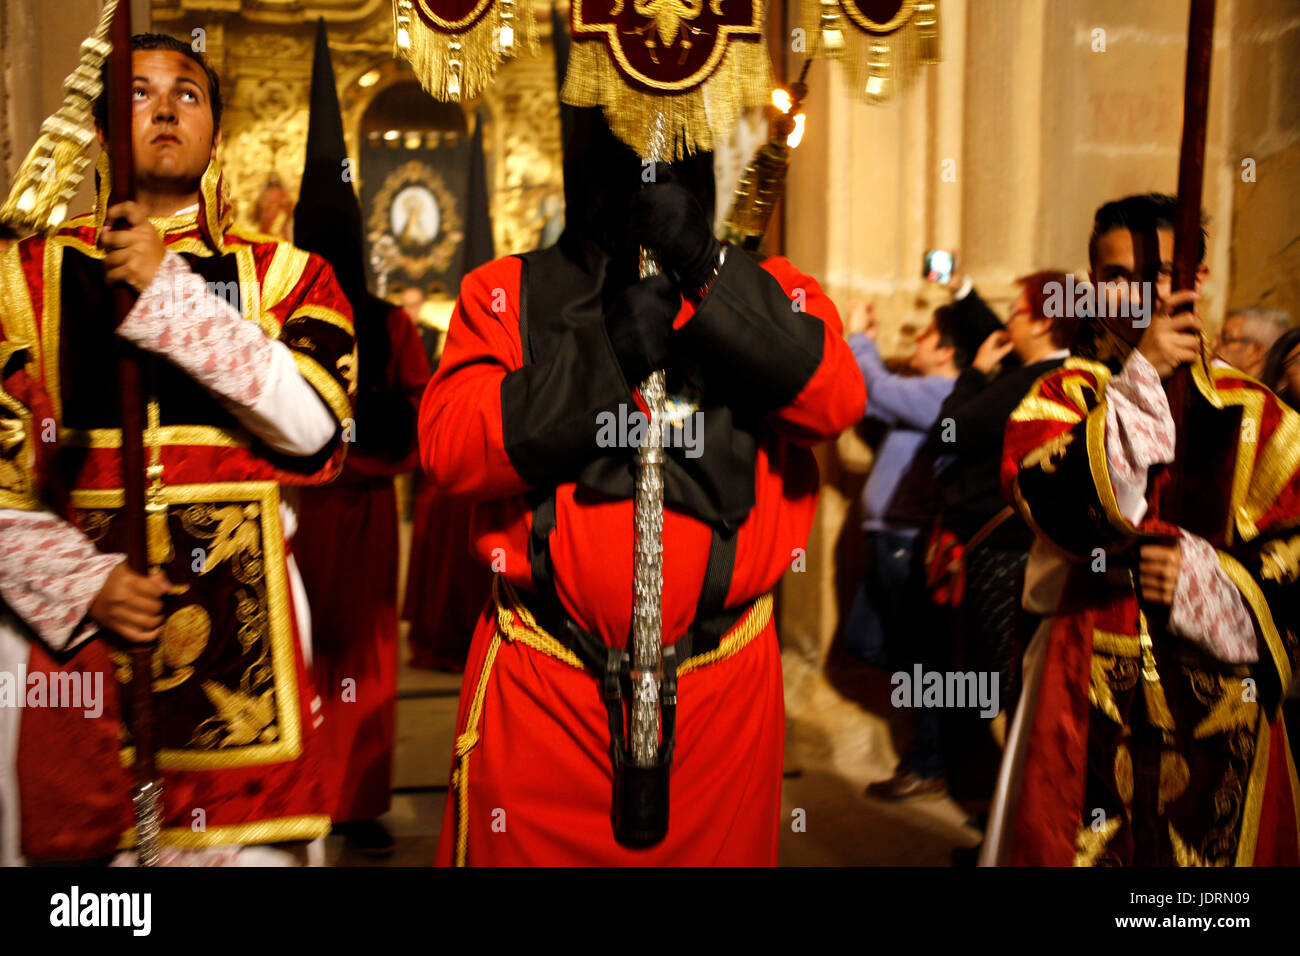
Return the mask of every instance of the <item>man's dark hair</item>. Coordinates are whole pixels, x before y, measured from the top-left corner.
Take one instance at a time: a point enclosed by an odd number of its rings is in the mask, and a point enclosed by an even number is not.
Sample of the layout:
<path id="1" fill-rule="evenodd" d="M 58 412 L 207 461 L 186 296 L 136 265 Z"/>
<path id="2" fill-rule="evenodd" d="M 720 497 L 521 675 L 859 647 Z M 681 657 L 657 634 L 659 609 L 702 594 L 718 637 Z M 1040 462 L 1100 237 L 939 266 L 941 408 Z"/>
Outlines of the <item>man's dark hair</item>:
<path id="1" fill-rule="evenodd" d="M 222 111 L 222 103 L 218 76 L 201 53 L 195 51 L 190 44 L 167 35 L 154 33 L 134 34 L 131 43 L 131 50 L 166 50 L 180 53 L 193 61 L 202 68 L 207 78 L 209 97 L 214 133 L 219 130 Z M 107 96 L 102 92 L 93 105 L 93 115 L 100 128 L 107 130 Z M 100 75 L 106 92 L 108 81 L 108 65 L 106 61 Z"/>
<path id="2" fill-rule="evenodd" d="M 1130 196 L 1103 204 L 1095 213 L 1093 229 L 1089 241 L 1089 264 L 1095 264 L 1100 237 L 1116 229 L 1129 229 L 1139 233 L 1150 232 L 1159 229 L 1176 229 L 1177 197 L 1155 192 Z M 1205 218 L 1202 213 L 1199 249 L 1199 261 L 1204 261 L 1206 248 Z"/>
<path id="3" fill-rule="evenodd" d="M 934 325 L 939 335 L 939 343 L 940 347 L 953 349 L 955 366 L 959 369 L 965 369 L 969 364 L 972 357 L 958 332 L 956 309 L 951 305 L 941 305 L 933 312 L 933 319 Z"/>

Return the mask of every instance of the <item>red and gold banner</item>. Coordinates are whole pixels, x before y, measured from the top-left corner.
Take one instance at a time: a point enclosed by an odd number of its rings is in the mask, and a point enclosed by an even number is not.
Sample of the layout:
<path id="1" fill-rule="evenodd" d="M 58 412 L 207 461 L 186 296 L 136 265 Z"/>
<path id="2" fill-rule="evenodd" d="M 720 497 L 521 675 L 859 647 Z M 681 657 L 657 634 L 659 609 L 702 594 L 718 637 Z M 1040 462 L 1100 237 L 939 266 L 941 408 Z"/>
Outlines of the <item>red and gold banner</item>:
<path id="1" fill-rule="evenodd" d="M 730 129 L 742 109 L 767 103 L 770 92 L 770 64 L 763 35 L 764 0 L 572 0 L 570 18 L 573 43 L 562 97 L 574 106 L 601 106 L 614 133 L 643 156 L 673 160 L 693 151 L 713 149 L 714 137 Z"/>
<path id="2" fill-rule="evenodd" d="M 855 89 L 869 103 L 885 102 L 904 86 L 919 65 L 938 62 L 938 0 L 803 0 L 803 26 L 808 55 L 815 58 L 843 58 Z"/>
<path id="3" fill-rule="evenodd" d="M 409 61 L 425 89 L 438 100 L 461 101 L 474 98 L 490 83 L 502 62 L 525 51 L 537 53 L 537 37 L 531 3 L 512 0 L 394 0 L 394 24 L 398 54 Z"/>

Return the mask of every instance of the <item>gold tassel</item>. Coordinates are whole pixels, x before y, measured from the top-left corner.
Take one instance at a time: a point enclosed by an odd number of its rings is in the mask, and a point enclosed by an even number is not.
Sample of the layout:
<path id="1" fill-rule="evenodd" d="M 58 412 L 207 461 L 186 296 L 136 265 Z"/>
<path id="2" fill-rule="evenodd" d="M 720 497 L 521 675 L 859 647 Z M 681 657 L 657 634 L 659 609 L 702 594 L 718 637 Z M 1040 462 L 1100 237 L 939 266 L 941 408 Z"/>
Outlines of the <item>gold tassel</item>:
<path id="1" fill-rule="evenodd" d="M 631 87 L 618 71 L 603 41 L 581 41 L 572 43 L 569 66 L 561 95 L 562 102 L 579 107 L 602 106 L 611 129 L 619 139 L 645 158 L 651 155 L 650 134 L 655 116 L 663 117 L 664 154 L 653 158 L 675 162 L 690 153 L 714 150 L 715 139 L 729 132 L 744 109 L 767 104 L 771 94 L 770 61 L 764 43 L 731 41 L 713 74 L 698 88 L 687 93 L 666 95 Z"/>
<path id="2" fill-rule="evenodd" d="M 919 62 L 923 64 L 934 64 L 939 62 L 940 58 L 937 5 L 933 0 L 917 4 L 916 22 Z"/>
<path id="3" fill-rule="evenodd" d="M 912 17 L 887 33 L 873 32 L 855 21 L 847 23 L 839 8 L 839 0 L 803 0 L 801 19 L 807 33 L 817 32 L 822 44 L 811 53 L 813 58 L 841 58 L 845 63 L 851 84 L 868 104 L 883 104 L 906 88 L 920 64 L 939 62 L 937 0 L 916 3 Z M 842 46 L 826 40 L 837 33 L 841 36 Z"/>
<path id="4" fill-rule="evenodd" d="M 892 92 L 891 76 L 892 72 L 892 59 L 890 45 L 884 38 L 875 38 L 870 44 L 870 52 L 867 64 L 867 76 L 864 88 L 864 95 L 869 103 L 881 103 L 887 100 Z"/>
<path id="5" fill-rule="evenodd" d="M 168 525 L 168 513 L 166 504 L 149 495 L 146 505 L 147 551 L 147 559 L 150 567 L 164 567 L 170 563 L 174 556 L 174 550 Z"/>
<path id="6" fill-rule="evenodd" d="M 80 65 L 64 81 L 65 97 L 59 109 L 42 123 L 40 135 L 15 175 L 8 197 L 0 209 L 0 222 L 12 233 L 45 232 L 55 230 L 66 219 L 69 203 L 76 193 L 89 160 L 89 148 L 95 140 L 92 106 L 102 91 L 101 70 L 112 48 L 106 37 L 119 0 L 106 0 L 95 33 L 82 44 Z"/>
<path id="7" fill-rule="evenodd" d="M 410 0 L 397 0 L 394 4 L 394 31 L 396 52 L 400 55 L 404 55 L 403 51 L 409 50 L 411 45 L 411 29 L 414 13 Z"/>
<path id="8" fill-rule="evenodd" d="M 1169 731 L 1175 730 L 1174 723 L 1156 666 L 1153 651 L 1153 646 L 1144 612 L 1139 611 L 1139 641 L 1140 645 L 1142 686 L 1148 719 L 1152 726 Z"/>
<path id="9" fill-rule="evenodd" d="M 437 100 L 459 102 L 476 98 L 493 79 L 501 63 L 520 54 L 522 48 L 535 55 L 539 48 L 535 19 L 530 4 L 518 4 L 511 0 L 496 0 L 487 14 L 465 33 L 444 33 L 430 27 L 416 16 L 410 5 L 403 0 L 394 6 L 397 55 L 409 61 L 422 86 Z"/>
<path id="10" fill-rule="evenodd" d="M 151 396 L 147 402 L 145 440 L 149 448 L 149 463 L 146 468 L 147 483 L 145 508 L 146 516 L 146 553 L 148 565 L 154 568 L 163 567 L 170 563 L 174 556 L 174 549 L 168 525 L 168 507 L 163 495 L 163 468 L 157 431 L 160 426 L 160 406 L 156 397 Z"/>
<path id="11" fill-rule="evenodd" d="M 843 54 L 845 43 L 837 0 L 818 0 L 820 29 L 819 33 L 820 45 L 818 52 L 822 55 L 828 57 L 837 57 Z"/>

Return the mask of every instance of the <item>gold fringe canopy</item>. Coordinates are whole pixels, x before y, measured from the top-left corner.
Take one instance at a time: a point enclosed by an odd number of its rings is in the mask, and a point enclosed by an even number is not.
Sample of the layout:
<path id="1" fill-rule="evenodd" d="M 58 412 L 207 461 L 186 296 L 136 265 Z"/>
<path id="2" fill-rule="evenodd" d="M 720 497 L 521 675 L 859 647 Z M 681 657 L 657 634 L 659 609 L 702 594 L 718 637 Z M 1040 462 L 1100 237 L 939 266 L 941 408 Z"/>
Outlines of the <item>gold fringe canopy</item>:
<path id="1" fill-rule="evenodd" d="M 421 84 L 436 100 L 457 102 L 474 99 L 491 83 L 500 65 L 525 50 L 534 55 L 539 51 L 536 24 L 529 0 L 483 0 L 455 3 L 444 0 L 394 0 L 394 24 L 397 55 L 409 61 Z"/>
<path id="2" fill-rule="evenodd" d="M 747 29 L 748 39 L 729 34 L 711 37 L 719 50 L 698 39 L 710 33 L 702 16 L 705 0 L 630 0 L 634 13 L 648 22 L 637 31 L 605 22 L 595 24 L 610 31 L 609 43 L 604 33 L 575 30 L 561 100 L 576 107 L 601 107 L 614 135 L 642 156 L 665 161 L 679 160 L 688 153 L 714 150 L 716 138 L 729 132 L 743 110 L 768 104 L 771 91 L 771 66 L 763 33 L 762 5 L 754 3 L 754 23 Z M 654 66 L 660 65 L 659 55 L 679 50 L 682 59 L 692 43 L 714 51 L 708 62 L 687 77 L 667 77 L 674 65 L 664 61 L 665 76 L 645 75 L 646 61 L 639 68 L 630 64 L 627 44 L 649 53 Z M 626 16 L 623 0 L 616 0 L 612 16 Z M 709 0 L 708 5 L 715 17 L 721 9 L 721 0 Z M 582 13 L 582 0 L 574 0 L 574 23 Z"/>
<path id="3" fill-rule="evenodd" d="M 579 107 L 601 106 L 613 133 L 641 156 L 650 156 L 652 122 L 657 113 L 663 117 L 666 151 L 663 160 L 677 160 L 689 153 L 714 150 L 715 139 L 728 133 L 743 110 L 767 104 L 771 90 L 770 62 L 764 45 L 752 43 L 730 43 L 714 75 L 695 91 L 674 95 L 648 92 L 626 84 L 619 75 L 607 50 L 599 43 L 574 43 L 571 48 L 570 63 L 561 95 L 564 102 Z"/>
<path id="4" fill-rule="evenodd" d="M 92 107 L 102 90 L 102 67 L 111 51 L 108 34 L 119 0 L 105 0 L 95 33 L 82 43 L 80 65 L 64 80 L 65 98 L 59 109 L 42 123 L 40 135 L 15 175 L 8 197 L 0 209 L 0 224 L 12 234 L 51 231 L 57 228 L 67 216 L 68 206 L 82 180 L 89 157 L 89 149 L 95 138 Z"/>
<path id="5" fill-rule="evenodd" d="M 802 24 L 808 36 L 812 58 L 842 58 L 850 75 L 850 81 L 857 92 L 866 102 L 873 104 L 886 102 L 907 85 L 919 65 L 937 63 L 939 59 L 938 21 L 938 0 L 803 0 Z"/>

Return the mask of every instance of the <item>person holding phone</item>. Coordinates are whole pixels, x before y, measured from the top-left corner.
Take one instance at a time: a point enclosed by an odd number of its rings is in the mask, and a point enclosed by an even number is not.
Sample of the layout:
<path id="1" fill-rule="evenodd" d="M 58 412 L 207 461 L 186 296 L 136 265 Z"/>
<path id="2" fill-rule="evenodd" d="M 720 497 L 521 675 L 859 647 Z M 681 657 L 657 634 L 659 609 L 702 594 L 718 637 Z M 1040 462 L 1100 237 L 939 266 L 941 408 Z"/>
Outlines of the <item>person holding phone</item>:
<path id="1" fill-rule="evenodd" d="M 951 305 L 937 308 L 931 323 L 918 337 L 906 364 L 912 375 L 887 370 L 877 345 L 878 325 L 873 306 L 860 302 L 850 313 L 850 328 L 861 328 L 848 339 L 867 389 L 866 418 L 885 426 L 860 502 L 867 558 L 866 572 L 847 628 L 849 644 L 881 667 L 910 669 L 915 662 L 924 663 L 915 631 L 918 608 L 924 605 L 923 574 L 916 545 L 920 532 L 932 523 L 938 503 L 914 465 L 916 455 L 961 370 L 968 366 L 972 345 L 959 336 Z M 913 712 L 913 738 L 888 793 L 879 794 L 875 783 L 867 792 L 889 798 L 942 796 L 946 793 L 936 713 L 920 709 Z"/>

